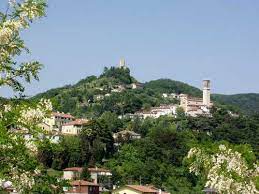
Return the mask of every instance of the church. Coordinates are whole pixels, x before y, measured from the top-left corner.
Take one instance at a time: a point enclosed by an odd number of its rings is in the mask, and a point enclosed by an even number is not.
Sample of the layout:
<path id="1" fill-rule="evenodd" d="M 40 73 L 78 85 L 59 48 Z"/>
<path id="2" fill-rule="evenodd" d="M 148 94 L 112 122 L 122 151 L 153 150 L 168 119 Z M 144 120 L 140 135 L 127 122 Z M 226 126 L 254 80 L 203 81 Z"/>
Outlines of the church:
<path id="1" fill-rule="evenodd" d="M 210 109 L 213 105 L 213 104 L 210 99 L 211 93 L 210 84 L 210 80 L 206 80 L 208 79 L 204 80 L 203 81 L 203 98 L 192 97 L 187 95 L 188 94 L 180 94 L 180 107 L 184 110 L 186 114 L 191 116 L 195 116 L 203 114 L 209 114 L 210 110 Z"/>

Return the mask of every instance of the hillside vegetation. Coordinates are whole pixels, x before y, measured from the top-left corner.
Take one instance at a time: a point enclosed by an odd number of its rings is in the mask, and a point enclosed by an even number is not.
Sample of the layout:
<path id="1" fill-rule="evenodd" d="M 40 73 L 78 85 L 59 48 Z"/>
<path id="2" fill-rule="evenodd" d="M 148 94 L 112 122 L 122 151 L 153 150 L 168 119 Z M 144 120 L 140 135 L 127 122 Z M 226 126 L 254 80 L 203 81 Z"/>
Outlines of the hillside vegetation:
<path id="1" fill-rule="evenodd" d="M 157 79 L 159 80 L 154 80 L 146 83 L 145 86 L 146 89 L 150 89 L 155 91 L 159 93 L 173 93 L 180 94 L 182 93 L 192 95 L 190 96 L 201 97 L 202 95 L 202 91 L 199 89 L 195 87 L 189 85 L 185 83 L 168 79 Z"/>
<path id="2" fill-rule="evenodd" d="M 248 115 L 254 114 L 259 112 L 259 94 L 251 93 L 247 93 L 249 94 L 242 94 L 228 95 L 214 94 L 213 97 L 214 100 L 222 104 L 231 105 L 239 108 L 239 110 L 245 114 L 250 114 Z"/>
<path id="3" fill-rule="evenodd" d="M 132 84 L 138 82 L 130 74 L 129 69 L 120 69 L 112 67 L 111 69 L 105 68 L 104 73 L 98 77 L 94 76 L 87 77 L 76 84 L 54 89 L 38 95 L 32 99 L 36 101 L 43 97 L 50 98 L 56 111 L 70 112 L 76 116 L 91 118 L 90 122 L 84 126 L 78 136 L 64 136 L 59 144 L 52 144 L 47 140 L 42 142 L 37 155 L 38 159 L 45 167 L 60 171 L 65 168 L 76 166 L 103 166 L 111 170 L 113 174 L 111 181 L 113 185 L 138 184 L 151 184 L 173 193 L 200 193 L 204 189 L 205 179 L 190 172 L 186 158 L 190 149 L 194 147 L 203 147 L 214 150 L 214 145 L 224 144 L 238 147 L 240 152 L 252 163 L 257 161 L 259 157 L 259 135 L 259 115 L 249 116 L 243 115 L 233 116 L 229 113 L 228 105 L 224 105 L 223 100 L 217 95 L 213 97 L 220 108 L 213 108 L 211 117 L 202 116 L 190 117 L 178 111 L 176 117 L 162 116 L 157 119 L 152 118 L 142 119 L 137 118 L 133 119 L 125 117 L 119 118 L 118 115 L 135 112 L 141 109 L 148 109 L 152 106 L 170 103 L 180 103 L 175 99 L 163 98 L 162 93 L 184 93 L 194 96 L 201 96 L 201 90 L 184 83 L 167 79 L 161 79 L 148 82 L 136 89 L 132 89 Z M 141 135 L 141 139 L 121 138 L 115 145 L 114 133 L 127 129 Z"/>
<path id="4" fill-rule="evenodd" d="M 95 76 L 90 76 L 83 79 L 74 85 L 69 85 L 59 88 L 52 89 L 37 95 L 31 99 L 37 100 L 43 97 L 51 99 L 52 102 L 56 111 L 67 112 L 81 117 L 86 116 L 91 118 L 100 116 L 103 112 L 108 111 L 120 114 L 133 113 L 141 109 L 148 109 L 151 107 L 169 103 L 175 103 L 178 101 L 165 99 L 162 96 L 163 93 L 174 93 L 179 94 L 183 93 L 198 97 L 202 97 L 202 91 L 195 87 L 189 85 L 185 83 L 168 79 L 160 79 L 146 82 L 141 89 L 131 89 L 131 83 L 139 83 L 136 79 L 130 75 L 130 70 L 128 69 L 110 67 L 112 68 L 105 68 L 103 73 L 99 77 Z M 224 105 L 234 110 L 238 110 L 245 114 L 253 114 L 259 112 L 259 94 L 247 94 L 227 95 L 213 94 L 212 97 L 213 101 L 217 104 Z"/>
<path id="5" fill-rule="evenodd" d="M 259 156 L 259 116 L 249 117 L 243 116 L 237 117 L 233 117 L 224 109 L 219 109 L 212 112 L 212 117 L 187 117 L 183 115 L 177 115 L 177 118 L 164 116 L 157 119 L 149 118 L 142 120 L 136 119 L 132 120 L 125 118 L 120 120 L 116 114 L 109 112 L 105 112 L 100 117 L 93 120 L 86 125 L 78 136 L 64 136 L 60 144 L 52 144 L 48 141 L 44 142 L 39 149 L 38 158 L 46 168 L 52 168 L 56 170 L 61 170 L 68 167 L 81 166 L 103 166 L 112 170 L 113 176 L 111 182 L 116 185 L 135 184 L 151 184 L 171 192 L 180 194 L 187 193 L 193 194 L 202 193 L 205 183 L 203 178 L 190 173 L 188 166 L 185 162 L 185 158 L 192 147 L 205 147 L 209 149 L 221 143 L 235 145 L 239 147 L 240 151 L 248 151 L 249 155 L 241 155 L 247 157 L 250 162 L 256 162 Z M 141 139 L 121 139 L 118 146 L 114 145 L 113 133 L 125 129 L 141 134 Z"/>
<path id="6" fill-rule="evenodd" d="M 162 93 L 185 93 L 196 96 L 200 96 L 201 92 L 199 89 L 180 82 L 164 79 L 148 82 L 139 88 L 133 90 L 131 84 L 135 83 L 138 84 L 138 81 L 130 75 L 130 69 L 125 69 L 112 67 L 110 68 L 105 68 L 103 73 L 99 77 L 95 76 L 90 76 L 81 80 L 74 85 L 70 85 L 60 88 L 52 89 L 46 92 L 39 94 L 31 99 L 37 100 L 43 97 L 51 99 L 55 110 L 63 112 L 70 112 L 70 113 L 80 117 L 85 116 L 90 118 L 94 118 L 99 116 L 106 111 L 112 112 L 118 115 L 122 115 L 128 113 L 133 113 L 141 109 L 149 109 L 150 107 L 157 106 L 161 104 L 175 103 L 179 102 L 175 99 L 166 99 L 162 97 Z"/>

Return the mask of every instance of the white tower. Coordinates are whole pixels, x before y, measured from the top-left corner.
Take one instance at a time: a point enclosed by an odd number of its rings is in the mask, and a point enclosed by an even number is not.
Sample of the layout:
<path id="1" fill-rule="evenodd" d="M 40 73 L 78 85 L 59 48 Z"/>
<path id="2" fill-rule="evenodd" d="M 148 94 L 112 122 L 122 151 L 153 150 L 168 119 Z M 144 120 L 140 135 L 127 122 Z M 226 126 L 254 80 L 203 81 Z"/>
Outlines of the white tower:
<path id="1" fill-rule="evenodd" d="M 123 68 L 126 69 L 127 68 L 125 59 L 121 58 L 118 65 L 119 68 Z"/>
<path id="2" fill-rule="evenodd" d="M 209 108 L 210 104 L 210 92 L 211 94 L 210 89 L 210 80 L 203 80 L 203 105 L 208 106 Z"/>

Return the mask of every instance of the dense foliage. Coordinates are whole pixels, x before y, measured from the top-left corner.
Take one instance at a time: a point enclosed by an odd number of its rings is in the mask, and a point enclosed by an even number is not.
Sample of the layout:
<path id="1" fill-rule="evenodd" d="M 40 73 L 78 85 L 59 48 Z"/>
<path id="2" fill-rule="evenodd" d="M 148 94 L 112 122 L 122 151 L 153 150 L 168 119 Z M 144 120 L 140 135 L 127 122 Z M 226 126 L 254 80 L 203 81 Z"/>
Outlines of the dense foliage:
<path id="1" fill-rule="evenodd" d="M 179 94 L 183 93 L 198 97 L 202 97 L 202 91 L 199 89 L 178 81 L 167 79 L 160 79 L 148 82 L 144 84 L 144 88 L 132 90 L 130 85 L 137 82 L 130 74 L 130 70 L 128 69 L 110 67 L 112 68 L 105 68 L 103 73 L 99 77 L 93 76 L 85 77 L 87 78 L 80 80 L 76 85 L 68 85 L 61 88 L 52 89 L 40 94 L 39 94 L 32 98 L 37 101 L 41 98 L 47 98 L 51 100 L 56 111 L 69 112 L 79 117 L 85 117 L 94 118 L 99 116 L 106 111 L 110 111 L 119 114 L 132 113 L 141 109 L 148 109 L 151 107 L 169 103 L 177 103 L 177 100 L 161 98 L 163 93 L 174 93 Z M 241 112 L 247 114 L 253 114 L 259 111 L 258 101 L 259 103 L 258 94 L 223 95 L 213 94 L 212 99 L 218 106 L 222 106 L 227 108 L 233 112 Z M 112 92 L 120 87 L 122 88 L 121 92 Z"/>
<path id="2" fill-rule="evenodd" d="M 110 67 L 112 68 L 105 68 L 103 74 L 98 77 L 92 76 L 85 78 L 74 85 L 50 90 L 44 93 L 36 95 L 33 99 L 36 101 L 42 97 L 51 99 L 53 106 L 56 111 L 69 112 L 74 115 L 80 117 L 96 118 L 106 111 L 112 112 L 118 115 L 123 115 L 127 113 L 133 113 L 143 108 L 145 109 L 162 104 L 177 103 L 177 100 L 173 99 L 166 99 L 162 97 L 162 93 L 148 87 L 143 89 L 131 89 L 131 84 L 137 82 L 130 74 L 129 69 Z"/>
<path id="3" fill-rule="evenodd" d="M 65 182 L 59 180 L 60 175 L 50 175 L 50 168 L 59 171 L 67 167 L 81 166 L 85 167 L 81 179 L 89 179 L 88 166 L 105 166 L 113 171 L 112 183 L 118 186 L 126 184 L 151 184 L 173 193 L 200 193 L 205 186 L 213 186 L 224 193 L 228 187 L 221 188 L 230 180 L 219 179 L 221 184 L 214 185 L 215 178 L 221 173 L 225 173 L 221 177 L 230 177 L 232 182 L 237 185 L 231 190 L 236 191 L 246 185 L 250 185 L 254 192 L 259 186 L 259 180 L 257 174 L 250 174 L 255 168 L 250 165 L 257 163 L 259 156 L 259 115 L 247 116 L 230 112 L 227 105 L 218 105 L 212 111 L 212 116 L 187 117 L 180 109 L 176 117 L 166 116 L 155 119 L 149 118 L 142 120 L 138 118 L 118 117 L 123 115 L 163 104 L 178 103 L 177 99 L 163 97 L 162 93 L 184 93 L 194 96 L 201 96 L 200 90 L 183 83 L 166 79 L 162 79 L 146 83 L 143 88 L 132 88 L 132 84 L 137 84 L 136 80 L 131 76 L 128 68 L 105 68 L 103 73 L 99 77 L 91 76 L 80 81 L 76 84 L 50 90 L 31 99 L 10 101 L 6 99 L 0 98 L 0 193 L 7 189 L 3 185 L 9 183 L 23 193 L 61 193 Z M 45 0 L 26 0 L 19 3 L 10 0 L 10 6 L 5 13 L 0 12 L 0 65 L 1 71 L 0 86 L 10 86 L 14 91 L 24 92 L 24 87 L 19 79 L 23 77 L 27 83 L 32 79 L 38 79 L 38 72 L 42 66 L 39 62 L 29 62 L 18 65 L 14 59 L 27 49 L 19 35 L 21 29 L 28 28 L 31 20 L 44 16 L 44 9 L 46 5 Z M 78 117 L 86 117 L 90 120 L 83 128 L 78 136 L 63 136 L 60 143 L 55 144 L 46 138 L 41 138 L 44 132 L 37 126 L 52 112 L 52 103 L 56 111 L 70 112 Z M 244 103 L 246 96 L 229 97 L 213 96 L 219 102 L 226 102 L 249 110 L 253 107 L 252 102 Z M 126 138 L 117 140 L 115 145 L 113 134 L 126 129 L 141 134 L 141 139 Z M 226 175 L 225 167 L 231 168 L 240 165 L 245 169 L 249 169 L 249 173 L 242 171 L 237 176 L 234 171 Z M 35 138 L 27 141 L 22 133 L 14 132 L 26 130 Z M 233 166 L 225 164 L 233 155 L 237 162 Z M 220 154 L 225 160 L 221 163 L 217 163 L 214 159 Z M 222 147 L 214 147 L 224 143 L 235 151 Z M 256 103 L 258 103 L 257 95 L 249 95 L 249 99 L 254 98 Z M 215 165 L 220 172 L 209 172 Z M 247 180 L 255 182 L 255 184 L 246 184 Z M 227 150 L 227 154 L 222 152 Z M 42 99 L 43 97 L 51 100 Z"/>
<path id="4" fill-rule="evenodd" d="M 37 104 L 30 102 L 16 99 L 11 101 L 7 99 L 1 98 L 0 101 L 0 193 L 5 193 L 6 189 L 14 188 L 20 193 L 54 193 L 52 192 L 61 193 L 62 189 L 63 181 L 58 181 L 57 177 L 50 177 L 41 163 L 36 159 L 37 147 L 40 142 L 38 135 L 40 131 L 37 126 L 46 116 L 47 118 L 52 110 L 51 101 L 44 99 L 40 99 Z M 20 35 L 22 31 L 29 28 L 32 22 L 44 16 L 46 4 L 45 0 L 18 0 L 16 1 L 5 1 L 6 5 L 6 10 L 0 10 L 0 87 L 5 86 L 19 93 L 21 98 L 25 89 L 24 84 L 29 83 L 33 79 L 38 80 L 38 74 L 42 66 L 38 61 L 21 62 L 17 60 L 21 54 L 28 53 L 29 51 Z M 21 129 L 26 129 L 31 134 L 36 138 L 32 141 L 25 139 Z M 50 186 L 55 184 L 55 189 Z"/>
<path id="5" fill-rule="evenodd" d="M 259 172 L 259 164 L 251 150 L 250 146 L 246 145 L 228 145 L 227 143 L 219 144 L 216 143 L 209 146 L 194 147 L 190 149 L 186 158 L 186 162 L 188 163 L 189 167 L 189 171 L 202 179 L 206 182 L 205 185 L 206 188 L 212 188 L 220 193 L 232 194 L 233 193 L 240 193 L 244 194 L 259 193 L 258 188 L 256 188 L 256 184 L 258 184 Z"/>
<path id="6" fill-rule="evenodd" d="M 216 106 L 212 111 L 212 117 L 201 116 L 197 117 L 188 117 L 179 110 L 176 118 L 170 117 L 161 117 L 157 119 L 148 118 L 144 120 L 136 118 L 132 120 L 128 118 L 119 119 L 118 116 L 128 113 L 133 113 L 141 109 L 148 109 L 153 106 L 170 103 L 178 103 L 176 99 L 163 98 L 162 93 L 185 93 L 195 96 L 201 96 L 200 90 L 179 82 L 163 79 L 146 83 L 143 88 L 131 89 L 128 84 L 133 82 L 129 71 L 113 67 L 109 69 L 107 67 L 100 77 L 91 76 L 79 82 L 73 86 L 69 86 L 41 94 L 35 98 L 48 96 L 52 101 L 56 110 L 73 113 L 77 116 L 85 116 L 93 119 L 89 125 L 85 126 L 81 134 L 77 137 L 64 137 L 60 144 L 50 144 L 48 141 L 39 153 L 38 158 L 46 167 L 61 170 L 66 167 L 79 166 L 105 166 L 113 171 L 113 184 L 119 185 L 128 184 L 153 184 L 166 190 L 178 193 L 200 193 L 206 182 L 204 177 L 198 177 L 191 173 L 185 159 L 190 149 L 194 147 L 202 147 L 211 148 L 215 142 L 228 142 L 234 145 L 250 145 L 257 159 L 259 158 L 259 135 L 259 120 L 257 115 L 249 116 L 234 113 L 239 112 L 238 108 L 216 102 Z M 112 134 L 124 129 L 131 130 L 141 134 L 142 138 L 138 140 L 127 139 L 115 145 L 113 141 Z M 111 92 L 117 88 L 122 85 L 124 89 L 119 92 Z M 97 95 L 104 95 L 98 100 Z"/>
<path id="7" fill-rule="evenodd" d="M 145 88 L 151 89 L 156 91 L 160 93 L 165 93 L 188 94 L 192 96 L 199 97 L 203 96 L 202 95 L 202 91 L 197 88 L 191 86 L 182 82 L 172 80 L 168 79 L 160 79 L 152 81 L 146 83 L 145 86 Z"/>
<path id="8" fill-rule="evenodd" d="M 43 149 L 44 155 L 37 155 L 46 166 L 59 170 L 67 167 L 88 165 L 92 166 L 97 165 L 105 166 L 112 170 L 113 174 L 113 183 L 117 185 L 132 184 L 152 184 L 172 192 L 181 193 L 200 193 L 205 184 L 205 180 L 190 173 L 189 168 L 184 158 L 187 156 L 189 150 L 194 147 L 205 147 L 209 150 L 215 142 L 231 142 L 232 145 L 251 145 L 251 149 L 258 159 L 259 155 L 258 145 L 259 139 L 259 121 L 258 117 L 249 117 L 245 116 L 233 117 L 225 109 L 221 109 L 213 111 L 213 117 L 187 117 L 179 114 L 177 118 L 169 117 L 161 117 L 157 119 L 148 118 L 143 120 L 118 119 L 114 113 L 108 112 L 104 113 L 101 117 L 95 120 L 85 127 L 82 133 L 77 137 L 65 137 L 60 144 L 50 144 Z M 114 146 L 113 142 L 112 133 L 123 129 L 127 129 L 132 130 L 141 134 L 142 138 L 138 140 L 134 140 L 122 141 L 118 146 Z M 47 159 L 51 152 L 51 158 Z M 50 148 L 50 152 L 46 151 Z"/>
<path id="9" fill-rule="evenodd" d="M 254 114 L 259 112 L 259 94 L 251 93 L 249 94 L 245 94 L 227 95 L 221 95 L 217 94 L 213 95 L 213 99 L 214 99 L 220 103 L 223 104 L 232 105 L 239 108 L 242 112 L 249 115 Z"/>

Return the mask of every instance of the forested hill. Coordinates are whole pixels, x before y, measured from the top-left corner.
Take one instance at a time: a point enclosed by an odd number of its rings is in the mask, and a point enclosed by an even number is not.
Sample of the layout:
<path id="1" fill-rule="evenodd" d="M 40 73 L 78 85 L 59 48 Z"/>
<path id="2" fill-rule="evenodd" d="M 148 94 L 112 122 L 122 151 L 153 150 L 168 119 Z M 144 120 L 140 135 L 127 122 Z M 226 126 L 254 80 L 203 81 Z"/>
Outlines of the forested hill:
<path id="1" fill-rule="evenodd" d="M 165 99 L 162 97 L 162 93 L 174 93 L 178 94 L 183 93 L 193 96 L 202 96 L 202 91 L 195 87 L 189 85 L 185 83 L 168 79 L 160 79 L 147 82 L 138 89 L 132 89 L 132 83 L 139 83 L 135 78 L 130 75 L 130 70 L 121 68 L 112 67 L 110 68 L 105 68 L 103 73 L 99 76 L 90 76 L 83 79 L 74 85 L 69 85 L 59 88 L 52 89 L 37 95 L 31 99 L 37 100 L 43 97 L 46 98 L 51 98 L 55 111 L 69 112 L 77 116 L 96 117 L 100 116 L 103 112 L 108 111 L 118 114 L 133 113 L 141 109 L 147 109 L 154 106 L 175 102 L 175 100 Z M 250 114 L 259 112 L 259 94 L 248 94 L 224 95 L 214 94 L 212 97 L 213 101 L 219 104 L 230 105 L 246 114 Z"/>
<path id="2" fill-rule="evenodd" d="M 259 116 L 232 116 L 224 106 L 219 109 L 213 109 L 211 117 L 204 116 L 194 117 L 188 117 L 179 111 L 176 118 L 164 116 L 157 118 L 135 119 L 121 118 L 117 116 L 127 113 L 133 113 L 143 108 L 148 109 L 152 106 L 169 103 L 180 103 L 176 98 L 164 98 L 162 93 L 184 93 L 194 96 L 201 96 L 203 91 L 184 83 L 167 79 L 161 79 L 141 84 L 130 75 L 129 69 L 113 68 L 106 68 L 101 76 L 91 76 L 81 80 L 76 84 L 50 90 L 34 97 L 35 101 L 43 97 L 50 98 L 56 111 L 69 112 L 77 117 L 88 118 L 92 120 L 83 127 L 81 133 L 77 136 L 64 136 L 59 144 L 50 144 L 48 140 L 39 148 L 38 157 L 45 167 L 61 171 L 65 168 L 79 166 L 95 166 L 102 165 L 111 170 L 113 175 L 111 180 L 114 185 L 120 186 L 128 184 L 150 184 L 163 189 L 172 193 L 189 194 L 201 193 L 205 184 L 203 174 L 201 178 L 190 173 L 186 157 L 191 148 L 198 147 L 203 147 L 209 150 L 216 150 L 214 144 L 218 147 L 220 143 L 232 144 L 243 150 L 247 150 L 249 161 L 256 161 L 259 156 L 259 138 L 258 134 L 259 126 Z M 125 129 L 141 135 L 141 139 L 134 139 L 130 136 L 117 138 L 113 138 L 115 133 L 125 131 Z"/>
<path id="3" fill-rule="evenodd" d="M 162 104 L 177 103 L 177 100 L 173 99 L 166 99 L 162 97 L 162 93 L 185 93 L 194 96 L 201 96 L 202 92 L 199 89 L 184 83 L 167 79 L 161 79 L 148 82 L 144 84 L 140 84 L 135 78 L 130 75 L 130 70 L 121 68 L 112 67 L 110 68 L 105 68 L 103 73 L 99 76 L 90 76 L 83 79 L 74 85 L 68 85 L 60 88 L 52 89 L 34 96 L 32 99 L 37 100 L 43 97 L 51 99 L 55 110 L 57 111 L 68 112 L 77 116 L 97 117 L 101 115 L 103 112 L 108 111 L 118 114 L 133 113 L 143 108 L 145 109 Z M 137 89 L 132 89 L 132 83 L 137 85 Z"/>
<path id="4" fill-rule="evenodd" d="M 213 99 L 222 104 L 225 104 L 235 106 L 239 108 L 243 113 L 248 114 L 254 114 L 259 112 L 259 94 L 253 93 L 250 93 L 246 94 L 241 94 L 229 95 L 215 94 L 213 95 Z"/>
<path id="5" fill-rule="evenodd" d="M 179 94 L 183 93 L 191 95 L 191 96 L 200 97 L 202 96 L 202 91 L 199 89 L 195 87 L 189 85 L 185 83 L 168 79 L 157 79 L 159 80 L 154 80 L 146 83 L 145 86 L 146 89 L 151 89 L 156 91 L 160 93 L 174 93 Z"/>

